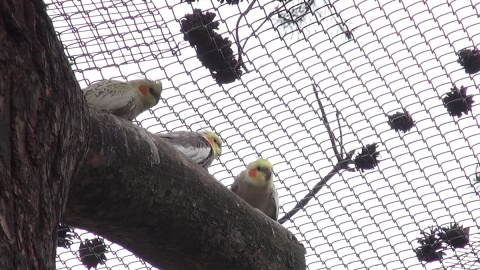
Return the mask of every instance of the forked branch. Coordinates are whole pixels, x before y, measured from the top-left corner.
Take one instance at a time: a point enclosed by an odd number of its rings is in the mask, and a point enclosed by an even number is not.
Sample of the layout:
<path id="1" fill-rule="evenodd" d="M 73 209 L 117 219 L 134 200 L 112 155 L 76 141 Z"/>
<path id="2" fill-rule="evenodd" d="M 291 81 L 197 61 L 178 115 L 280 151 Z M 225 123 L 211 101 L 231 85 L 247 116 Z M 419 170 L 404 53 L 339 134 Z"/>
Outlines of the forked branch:
<path id="1" fill-rule="evenodd" d="M 349 165 L 353 163 L 351 159 L 353 155 L 355 150 L 348 152 L 344 158 L 343 156 L 342 133 L 340 123 L 338 119 L 339 113 L 336 114 L 340 132 L 340 142 L 338 147 L 342 150 L 339 152 L 335 142 L 335 136 L 331 129 L 323 106 L 321 102 L 317 91 L 314 85 L 313 90 L 315 94 L 321 113 L 321 118 L 327 130 L 333 150 L 337 158 L 337 163 L 331 171 L 324 177 L 320 177 L 320 181 L 309 191 L 305 197 L 296 204 L 294 208 L 284 215 L 278 222 L 282 224 L 286 221 L 292 218 L 299 210 L 304 208 L 308 203 L 321 189 L 327 182 L 330 179 L 336 174 L 343 170 L 351 171 L 355 169 L 349 167 Z"/>

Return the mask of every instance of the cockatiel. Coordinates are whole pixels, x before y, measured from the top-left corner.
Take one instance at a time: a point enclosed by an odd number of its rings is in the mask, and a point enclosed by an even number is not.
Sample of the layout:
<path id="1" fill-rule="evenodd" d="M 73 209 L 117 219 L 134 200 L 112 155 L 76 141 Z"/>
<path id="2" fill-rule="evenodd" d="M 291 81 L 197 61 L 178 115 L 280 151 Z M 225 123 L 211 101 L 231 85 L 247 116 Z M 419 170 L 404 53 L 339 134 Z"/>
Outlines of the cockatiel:
<path id="1" fill-rule="evenodd" d="M 156 105 L 159 101 L 162 90 L 162 85 L 160 81 L 153 81 L 146 79 L 140 79 L 125 82 L 113 80 L 106 80 L 93 84 L 88 87 L 83 89 L 86 100 L 89 105 L 108 111 L 117 116 L 131 121 L 141 113 Z"/>
<path id="2" fill-rule="evenodd" d="M 274 220 L 278 220 L 279 204 L 278 195 L 273 182 L 273 166 L 267 159 L 259 159 L 247 165 L 246 170 L 242 171 L 235 179 L 230 189 L 253 207 L 258 209 Z"/>
<path id="3" fill-rule="evenodd" d="M 218 135 L 210 131 L 191 132 L 187 131 L 175 131 L 170 133 L 160 134 L 155 134 L 168 142 L 172 146 L 187 156 L 194 162 L 206 169 L 211 165 L 213 161 L 220 156 L 221 152 L 222 141 Z"/>

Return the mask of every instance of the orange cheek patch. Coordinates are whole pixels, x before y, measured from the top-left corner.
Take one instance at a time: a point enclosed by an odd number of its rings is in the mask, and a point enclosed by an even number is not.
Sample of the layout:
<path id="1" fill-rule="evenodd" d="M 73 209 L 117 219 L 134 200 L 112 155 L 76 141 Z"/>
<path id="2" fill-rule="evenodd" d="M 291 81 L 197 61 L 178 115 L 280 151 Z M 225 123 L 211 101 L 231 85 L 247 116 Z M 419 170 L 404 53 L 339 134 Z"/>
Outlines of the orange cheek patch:
<path id="1" fill-rule="evenodd" d="M 209 137 L 207 137 L 207 139 L 210 143 L 211 144 L 213 145 L 214 141 L 213 142 L 213 138 Z"/>
<path id="2" fill-rule="evenodd" d="M 150 91 L 149 90 L 146 86 L 142 85 L 141 84 L 138 88 L 138 90 L 144 95 L 148 95 L 146 94 Z"/>
<path id="3" fill-rule="evenodd" d="M 256 175 L 257 173 L 255 169 L 251 169 L 248 171 L 248 175 L 252 178 L 256 178 Z"/>

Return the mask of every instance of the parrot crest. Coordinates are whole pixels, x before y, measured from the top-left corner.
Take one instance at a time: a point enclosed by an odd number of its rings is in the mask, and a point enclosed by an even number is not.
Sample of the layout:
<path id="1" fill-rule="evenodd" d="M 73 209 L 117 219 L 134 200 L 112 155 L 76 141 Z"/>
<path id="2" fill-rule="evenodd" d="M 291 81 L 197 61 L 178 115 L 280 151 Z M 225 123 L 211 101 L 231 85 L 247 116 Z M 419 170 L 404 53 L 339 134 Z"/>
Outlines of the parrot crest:
<path id="1" fill-rule="evenodd" d="M 273 166 L 268 160 L 260 158 L 253 162 L 247 165 L 247 180 L 250 184 L 261 187 L 268 187 L 273 185 Z"/>
<path id="2" fill-rule="evenodd" d="M 201 131 L 201 133 L 204 137 L 210 144 L 212 146 L 214 157 L 214 159 L 218 158 L 221 154 L 222 141 L 220 137 L 217 134 L 210 131 Z"/>

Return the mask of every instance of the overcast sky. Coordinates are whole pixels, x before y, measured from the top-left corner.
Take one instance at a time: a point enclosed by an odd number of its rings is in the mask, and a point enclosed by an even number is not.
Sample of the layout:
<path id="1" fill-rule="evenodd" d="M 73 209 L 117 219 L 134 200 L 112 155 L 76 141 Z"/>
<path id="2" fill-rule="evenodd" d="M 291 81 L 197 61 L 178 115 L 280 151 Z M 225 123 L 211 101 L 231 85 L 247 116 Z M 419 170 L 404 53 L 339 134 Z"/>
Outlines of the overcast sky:
<path id="1" fill-rule="evenodd" d="M 228 187 L 248 163 L 259 157 L 268 158 L 275 167 L 275 182 L 280 198 L 280 218 L 324 176 L 332 169 L 336 161 L 325 127 L 321 120 L 312 85 L 319 91 L 330 126 L 338 140 L 341 128 L 344 149 L 359 152 L 363 144 L 378 143 L 381 162 L 377 168 L 363 172 L 345 172 L 332 178 L 306 208 L 283 225 L 294 233 L 307 249 L 306 259 L 309 269 L 404 269 L 466 268 L 479 269 L 478 255 L 472 253 L 472 247 L 447 253 L 446 257 L 462 256 L 463 266 L 456 259 L 422 266 L 413 252 L 421 230 L 456 222 L 470 229 L 471 239 L 478 239 L 480 204 L 478 195 L 471 183 L 479 158 L 480 146 L 479 123 L 476 118 L 480 113 L 479 75 L 467 75 L 457 61 L 456 51 L 480 44 L 480 3 L 465 1 L 358 1 L 333 1 L 329 9 L 317 0 L 316 15 L 307 15 L 300 31 L 289 34 L 272 18 L 255 31 L 281 2 L 258 0 L 240 24 L 239 32 L 242 42 L 252 34 L 244 48 L 246 65 L 250 71 L 234 83 L 219 86 L 198 60 L 194 51 L 180 32 L 179 20 L 196 7 L 214 12 L 221 24 L 219 33 L 233 41 L 238 15 L 252 2 L 243 2 L 236 7 L 205 0 L 190 5 L 177 0 L 159 1 L 59 1 L 49 6 L 48 12 L 70 59 L 81 88 L 103 79 L 129 80 L 144 77 L 162 80 L 165 89 L 160 102 L 152 111 L 144 113 L 137 118 L 139 124 L 153 133 L 180 130 L 210 129 L 220 134 L 224 142 L 222 156 L 210 167 L 209 172 Z M 453 85 L 466 86 L 475 101 L 471 114 L 456 119 L 449 115 L 441 100 Z M 113 269 L 141 269 L 142 264 L 133 255 L 113 244 L 106 265 Z M 407 109 L 417 124 L 409 133 L 400 134 L 390 129 L 386 116 Z M 57 268 L 84 269 L 70 250 L 58 249 Z M 334 21 L 344 21 L 353 32 L 353 39 L 348 40 Z M 72 251 L 78 250 L 78 242 L 71 246 Z M 94 237 L 87 234 L 82 239 Z M 124 266 L 118 258 L 124 258 Z"/>

